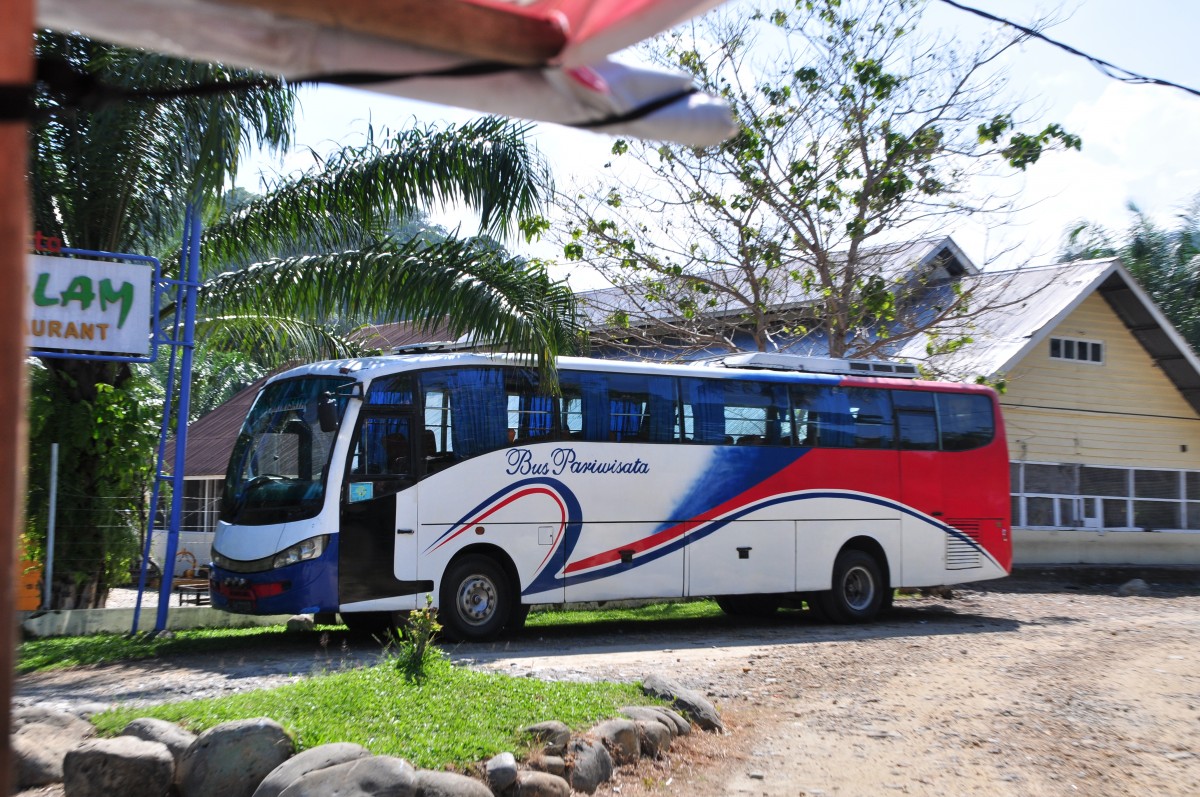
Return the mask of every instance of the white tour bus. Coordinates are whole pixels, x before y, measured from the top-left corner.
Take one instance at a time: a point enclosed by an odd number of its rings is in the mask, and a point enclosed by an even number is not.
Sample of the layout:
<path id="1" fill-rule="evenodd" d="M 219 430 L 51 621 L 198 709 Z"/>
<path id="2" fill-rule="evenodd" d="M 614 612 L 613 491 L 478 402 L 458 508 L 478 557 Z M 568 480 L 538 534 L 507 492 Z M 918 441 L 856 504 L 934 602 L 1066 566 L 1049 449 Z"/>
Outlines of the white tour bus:
<path id="1" fill-rule="evenodd" d="M 270 379 L 249 412 L 232 454 L 213 549 L 212 604 L 227 611 L 260 614 L 338 612 L 351 628 L 380 629 L 432 597 L 447 632 L 460 639 L 486 639 L 522 623 L 531 605 L 619 599 L 712 596 L 729 613 L 762 613 L 802 602 L 834 622 L 868 621 L 890 603 L 893 588 L 941 585 L 1005 576 L 1011 565 L 1007 450 L 996 395 L 987 387 L 918 381 L 909 365 L 746 354 L 700 365 L 667 365 L 573 358 L 557 362 L 558 390 L 544 390 L 526 360 L 514 356 L 461 353 L 385 356 L 302 366 Z"/>

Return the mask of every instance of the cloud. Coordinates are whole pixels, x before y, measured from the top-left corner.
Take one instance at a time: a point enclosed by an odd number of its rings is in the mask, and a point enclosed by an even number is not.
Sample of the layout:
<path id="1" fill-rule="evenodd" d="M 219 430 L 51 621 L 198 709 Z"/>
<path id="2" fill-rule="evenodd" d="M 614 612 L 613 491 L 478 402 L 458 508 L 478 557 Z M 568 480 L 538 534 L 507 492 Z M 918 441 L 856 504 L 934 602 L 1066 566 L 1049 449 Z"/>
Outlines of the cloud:
<path id="1" fill-rule="evenodd" d="M 1050 259 L 1056 253 L 1065 229 L 1079 219 L 1094 221 L 1119 234 L 1129 225 L 1128 205 L 1131 201 L 1161 223 L 1166 223 L 1200 191 L 1200 102 L 1176 90 L 1109 81 L 1096 97 L 1056 103 L 1046 114 L 1083 138 L 1082 152 L 1056 152 L 1045 156 L 1025 174 L 1020 200 L 1031 207 L 1015 215 L 1007 233 L 1000 231 L 999 238 L 1022 242 L 1014 261 Z"/>

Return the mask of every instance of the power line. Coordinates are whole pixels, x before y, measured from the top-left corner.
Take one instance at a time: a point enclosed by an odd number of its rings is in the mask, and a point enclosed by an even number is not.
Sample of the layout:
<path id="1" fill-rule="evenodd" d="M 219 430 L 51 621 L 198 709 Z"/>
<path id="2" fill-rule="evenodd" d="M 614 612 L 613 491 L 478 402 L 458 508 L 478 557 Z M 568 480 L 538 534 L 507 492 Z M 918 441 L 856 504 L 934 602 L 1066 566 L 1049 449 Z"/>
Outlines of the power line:
<path id="1" fill-rule="evenodd" d="M 939 0 L 951 7 L 1015 29 L 1029 36 L 1040 40 L 1080 58 L 1087 60 L 1106 76 L 1124 83 L 1165 86 L 1181 90 L 1196 96 L 1200 97 L 1200 90 L 1166 80 L 1147 76 L 1125 69 L 1103 59 L 1088 54 L 1069 45 L 1051 38 L 1031 28 L 979 9 L 967 6 L 952 0 Z"/>

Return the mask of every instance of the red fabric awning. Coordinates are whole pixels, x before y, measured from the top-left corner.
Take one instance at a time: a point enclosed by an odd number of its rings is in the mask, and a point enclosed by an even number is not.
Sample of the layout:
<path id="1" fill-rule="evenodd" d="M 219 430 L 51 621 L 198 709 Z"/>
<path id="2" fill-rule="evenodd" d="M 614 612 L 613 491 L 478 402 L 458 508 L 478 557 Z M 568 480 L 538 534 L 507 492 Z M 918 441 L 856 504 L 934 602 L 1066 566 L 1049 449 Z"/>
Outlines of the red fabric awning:
<path id="1" fill-rule="evenodd" d="M 611 60 L 608 55 L 717 5 L 718 0 L 264 0 L 44 0 L 38 4 L 38 24 L 125 45 L 202 60 L 216 61 L 298 79 L 329 79 L 386 93 L 499 114 L 697 146 L 715 144 L 735 132 L 730 111 L 722 100 L 696 91 L 688 74 Z"/>

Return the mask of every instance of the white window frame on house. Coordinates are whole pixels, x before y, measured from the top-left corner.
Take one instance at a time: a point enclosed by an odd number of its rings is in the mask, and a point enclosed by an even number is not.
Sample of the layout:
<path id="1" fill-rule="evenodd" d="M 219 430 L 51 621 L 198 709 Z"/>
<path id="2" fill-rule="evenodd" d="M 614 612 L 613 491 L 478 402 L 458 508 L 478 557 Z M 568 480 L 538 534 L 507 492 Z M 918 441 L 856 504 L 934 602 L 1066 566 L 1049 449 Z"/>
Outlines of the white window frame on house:
<path id="1" fill-rule="evenodd" d="M 223 483 L 222 478 L 205 478 L 201 479 L 189 478 L 185 480 L 185 491 L 181 531 L 196 532 L 214 532 L 218 520 Z"/>
<path id="2" fill-rule="evenodd" d="M 1200 471 L 1163 468 L 1134 468 L 1087 464 L 1011 461 L 1013 526 L 1034 529 L 1082 529 L 1124 531 L 1200 531 Z M 1101 489 L 1100 485 L 1107 481 L 1110 489 Z M 1039 473 L 1032 468 L 1049 469 Z"/>
<path id="3" fill-rule="evenodd" d="M 1049 358 L 1100 366 L 1105 364 L 1105 349 L 1104 342 L 1100 340 L 1054 336 L 1049 339 L 1049 349 Z M 1087 357 L 1078 356 L 1081 351 L 1087 352 Z M 1095 359 L 1093 355 L 1098 353 L 1100 359 Z"/>

